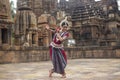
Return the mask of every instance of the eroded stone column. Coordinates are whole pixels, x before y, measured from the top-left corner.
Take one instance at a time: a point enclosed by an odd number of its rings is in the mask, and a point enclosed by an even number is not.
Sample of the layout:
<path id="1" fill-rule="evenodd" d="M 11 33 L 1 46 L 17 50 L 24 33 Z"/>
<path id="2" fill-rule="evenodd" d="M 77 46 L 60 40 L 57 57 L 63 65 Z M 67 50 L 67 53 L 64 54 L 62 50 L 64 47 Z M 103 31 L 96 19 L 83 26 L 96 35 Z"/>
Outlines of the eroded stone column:
<path id="1" fill-rule="evenodd" d="M 37 30 L 37 26 L 36 17 L 34 13 L 32 12 L 31 8 L 27 7 L 22 7 L 18 9 L 16 19 L 16 26 L 15 33 L 16 39 L 15 37 L 16 41 L 20 41 L 18 45 L 18 43 L 14 45 L 21 46 L 25 47 L 23 46 L 29 46 L 38 45 L 36 41 L 38 41 L 35 39 L 38 39 L 38 36 L 36 36 L 38 32 Z"/>

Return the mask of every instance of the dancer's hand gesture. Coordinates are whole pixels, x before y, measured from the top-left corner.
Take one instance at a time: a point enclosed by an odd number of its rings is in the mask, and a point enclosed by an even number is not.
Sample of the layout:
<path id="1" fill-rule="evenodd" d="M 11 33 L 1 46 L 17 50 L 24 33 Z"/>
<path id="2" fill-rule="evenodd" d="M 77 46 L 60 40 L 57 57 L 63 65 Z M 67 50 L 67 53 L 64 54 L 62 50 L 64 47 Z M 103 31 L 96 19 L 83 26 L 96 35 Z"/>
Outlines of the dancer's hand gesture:
<path id="1" fill-rule="evenodd" d="M 46 25 L 45 27 L 48 31 L 50 29 L 49 25 Z"/>

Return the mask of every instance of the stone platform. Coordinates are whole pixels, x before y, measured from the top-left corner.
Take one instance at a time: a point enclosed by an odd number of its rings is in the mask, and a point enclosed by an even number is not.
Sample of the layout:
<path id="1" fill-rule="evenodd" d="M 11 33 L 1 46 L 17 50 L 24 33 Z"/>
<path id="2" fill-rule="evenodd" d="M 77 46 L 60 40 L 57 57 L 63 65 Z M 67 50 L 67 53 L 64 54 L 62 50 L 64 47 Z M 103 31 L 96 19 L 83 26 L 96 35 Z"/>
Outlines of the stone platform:
<path id="1" fill-rule="evenodd" d="M 52 65 L 51 61 L 34 62 L 26 63 L 22 63 L 6 64 L 0 64 L 0 80 L 120 80 L 120 59 L 74 59 L 72 60 L 68 60 L 68 64 L 66 68 L 66 70 L 67 78 L 61 78 L 61 75 L 54 73 L 52 78 L 50 78 L 48 77 L 49 71 L 48 73 L 49 69 L 51 69 Z"/>

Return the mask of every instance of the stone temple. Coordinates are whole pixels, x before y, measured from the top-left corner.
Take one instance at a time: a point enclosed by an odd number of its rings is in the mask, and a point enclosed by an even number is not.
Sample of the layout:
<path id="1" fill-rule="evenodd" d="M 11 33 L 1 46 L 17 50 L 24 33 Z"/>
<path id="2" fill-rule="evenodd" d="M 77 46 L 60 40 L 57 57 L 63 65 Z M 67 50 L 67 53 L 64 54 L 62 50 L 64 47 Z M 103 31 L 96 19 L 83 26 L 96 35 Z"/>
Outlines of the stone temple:
<path id="1" fill-rule="evenodd" d="M 12 38 L 12 25 L 13 23 L 11 19 L 10 7 L 9 0 L 3 0 L 5 1 L 1 0 L 0 1 L 0 49 L 6 48 L 6 49 L 10 47 L 12 44 L 12 40 L 11 42 Z"/>
<path id="2" fill-rule="evenodd" d="M 48 48 L 53 36 L 53 34 L 49 32 L 45 29 L 45 24 L 49 24 L 52 29 L 56 29 L 57 26 L 59 26 L 60 21 L 67 17 L 67 18 L 69 22 L 69 31 L 70 35 L 69 38 L 64 44 L 67 51 L 68 58 L 119 58 L 120 56 L 119 47 L 120 49 L 120 37 L 119 39 L 120 33 L 120 12 L 118 8 L 118 4 L 117 0 L 102 0 L 98 1 L 92 0 L 70 0 L 66 1 L 66 0 L 54 0 L 17 0 L 17 7 L 16 14 L 14 20 L 11 19 L 11 10 L 9 0 L 0 0 L 0 63 L 19 62 L 27 62 L 34 61 L 49 60 L 49 50 Z"/>
<path id="3" fill-rule="evenodd" d="M 58 25 L 61 19 L 62 20 L 66 15 L 69 19 L 70 25 L 70 34 L 71 32 L 70 38 L 66 44 L 68 46 L 74 46 L 72 45 L 79 46 L 112 46 L 119 45 L 120 42 L 119 37 L 119 32 L 120 22 L 119 24 L 120 18 L 120 14 L 119 16 L 120 10 L 119 12 L 118 7 L 117 0 L 105 0 L 97 1 L 97 2 L 93 0 L 70 0 L 68 1 L 64 0 L 60 0 L 58 4 L 58 1 L 56 0 L 20 0 L 17 2 L 18 6 L 18 13 L 20 8 L 23 6 L 30 8 L 36 16 L 37 23 L 36 27 L 40 29 L 39 34 L 36 39 L 38 39 L 38 46 L 48 46 L 48 45 L 51 40 L 51 38 L 48 34 L 53 35 L 50 33 L 48 33 L 44 31 L 44 24 L 48 23 L 49 25 L 50 23 L 52 28 L 53 26 L 51 25 Z M 46 36 L 50 37 L 47 40 Z M 19 22 L 21 23 L 20 20 Z M 74 44 L 75 43 L 77 44 Z"/>

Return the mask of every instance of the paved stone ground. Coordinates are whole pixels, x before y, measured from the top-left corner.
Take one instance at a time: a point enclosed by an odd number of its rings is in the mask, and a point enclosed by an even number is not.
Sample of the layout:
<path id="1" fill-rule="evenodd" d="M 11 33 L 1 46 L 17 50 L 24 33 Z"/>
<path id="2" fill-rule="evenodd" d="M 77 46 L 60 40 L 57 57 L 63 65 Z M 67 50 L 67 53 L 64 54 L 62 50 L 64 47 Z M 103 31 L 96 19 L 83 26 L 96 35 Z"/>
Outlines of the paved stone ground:
<path id="1" fill-rule="evenodd" d="M 76 59 L 72 60 L 68 60 L 68 64 L 66 68 L 67 78 L 61 78 L 61 75 L 54 73 L 52 78 L 49 78 L 48 76 L 49 72 L 48 72 L 51 67 L 52 67 L 52 63 L 49 61 L 38 62 L 24 63 L 5 64 L 0 64 L 0 80 L 120 80 L 120 59 Z"/>

